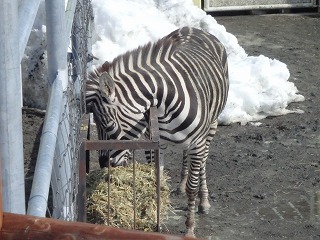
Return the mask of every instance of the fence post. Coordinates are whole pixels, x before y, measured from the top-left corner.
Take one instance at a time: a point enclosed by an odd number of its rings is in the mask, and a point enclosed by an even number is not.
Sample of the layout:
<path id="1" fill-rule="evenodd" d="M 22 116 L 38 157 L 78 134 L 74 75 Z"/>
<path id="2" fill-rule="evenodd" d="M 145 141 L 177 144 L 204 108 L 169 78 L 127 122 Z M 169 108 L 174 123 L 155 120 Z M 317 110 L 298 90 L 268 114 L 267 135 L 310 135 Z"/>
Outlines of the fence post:
<path id="1" fill-rule="evenodd" d="M 23 146 L 22 120 L 21 99 L 21 90 L 20 67 L 19 49 L 18 20 L 18 0 L 2 0 L 0 4 L 0 86 L 0 158 L 2 161 L 2 175 L 3 193 L 2 197 L 3 203 L 3 210 L 7 212 L 25 214 L 25 198 L 24 169 Z"/>

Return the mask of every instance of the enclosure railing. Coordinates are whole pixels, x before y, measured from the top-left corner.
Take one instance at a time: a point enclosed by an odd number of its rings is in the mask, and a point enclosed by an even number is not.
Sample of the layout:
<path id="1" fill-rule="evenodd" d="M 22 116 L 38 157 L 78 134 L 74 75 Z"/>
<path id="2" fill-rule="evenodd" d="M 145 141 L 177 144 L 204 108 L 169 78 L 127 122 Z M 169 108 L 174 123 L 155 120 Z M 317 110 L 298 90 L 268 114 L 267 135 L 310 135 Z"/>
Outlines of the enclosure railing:
<path id="1" fill-rule="evenodd" d="M 83 83 L 86 73 L 88 56 L 89 54 L 88 40 L 90 25 L 92 19 L 91 0 L 69 0 L 65 11 L 65 0 L 60 0 L 52 1 L 46 0 L 47 49 L 49 82 L 51 92 L 47 108 L 46 114 L 35 171 L 33 183 L 28 206 L 28 214 L 43 217 L 49 212 L 49 216 L 56 218 L 67 220 L 77 220 L 77 204 L 79 178 L 78 173 L 78 165 L 80 141 L 80 133 L 81 117 L 84 109 L 83 90 Z M 48 205 L 48 199 L 50 187 L 51 181 L 52 195 L 53 202 Z"/>

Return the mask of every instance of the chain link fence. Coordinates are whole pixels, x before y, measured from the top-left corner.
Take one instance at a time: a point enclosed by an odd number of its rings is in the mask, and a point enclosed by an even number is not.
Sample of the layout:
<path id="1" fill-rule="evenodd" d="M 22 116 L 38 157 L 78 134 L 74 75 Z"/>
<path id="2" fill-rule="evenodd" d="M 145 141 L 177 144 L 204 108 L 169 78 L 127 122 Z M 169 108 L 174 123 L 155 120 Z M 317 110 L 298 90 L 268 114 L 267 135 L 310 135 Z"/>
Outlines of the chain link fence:
<path id="1" fill-rule="evenodd" d="M 81 118 L 85 110 L 84 91 L 84 81 L 87 71 L 87 66 L 90 54 L 91 42 L 91 24 L 93 17 L 92 13 L 91 0 L 77 0 L 72 28 L 68 53 L 68 85 L 67 89 L 64 93 L 64 97 L 61 118 L 59 124 L 58 134 L 51 180 L 51 187 L 52 203 L 50 196 L 48 206 L 48 215 L 54 218 L 66 220 L 76 220 L 78 209 L 77 205 L 79 177 L 79 149 L 81 142 L 80 134 L 81 122 Z"/>

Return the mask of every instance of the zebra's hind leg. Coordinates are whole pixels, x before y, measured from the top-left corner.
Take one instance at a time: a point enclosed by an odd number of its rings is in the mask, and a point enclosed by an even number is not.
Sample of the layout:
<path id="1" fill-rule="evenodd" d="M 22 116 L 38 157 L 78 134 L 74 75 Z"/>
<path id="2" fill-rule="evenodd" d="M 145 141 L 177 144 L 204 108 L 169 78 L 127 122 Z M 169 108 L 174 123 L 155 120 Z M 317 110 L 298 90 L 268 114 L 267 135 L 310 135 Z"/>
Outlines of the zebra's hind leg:
<path id="1" fill-rule="evenodd" d="M 195 144 L 195 147 L 191 148 L 188 154 L 189 166 L 189 171 L 186 186 L 186 192 L 188 199 L 188 203 L 187 218 L 185 223 L 186 225 L 187 231 L 186 235 L 194 237 L 195 221 L 195 200 L 198 194 L 199 186 L 199 178 L 200 172 L 205 154 L 205 142 L 200 142 L 199 144 Z"/>
<path id="2" fill-rule="evenodd" d="M 179 194 L 185 195 L 186 193 L 186 186 L 188 175 L 188 164 L 187 155 L 188 157 L 187 151 L 183 151 L 183 160 L 181 172 L 181 178 L 179 186 L 176 192 Z"/>
<path id="3" fill-rule="evenodd" d="M 208 199 L 209 192 L 208 191 L 206 180 L 206 168 L 205 163 L 203 163 L 200 172 L 200 177 L 199 175 L 200 180 L 200 184 L 199 191 L 198 195 L 200 200 L 198 208 L 198 211 L 199 213 L 208 214 L 211 206 Z"/>
<path id="4" fill-rule="evenodd" d="M 200 174 L 199 179 L 200 177 L 200 183 L 198 197 L 199 195 L 200 200 L 198 208 L 198 212 L 201 213 L 208 214 L 211 206 L 208 199 L 209 194 L 206 179 L 206 161 L 208 157 L 210 144 L 216 132 L 217 126 L 217 120 L 212 123 L 206 141 L 204 157 L 202 163 L 201 169 L 200 170 Z"/>

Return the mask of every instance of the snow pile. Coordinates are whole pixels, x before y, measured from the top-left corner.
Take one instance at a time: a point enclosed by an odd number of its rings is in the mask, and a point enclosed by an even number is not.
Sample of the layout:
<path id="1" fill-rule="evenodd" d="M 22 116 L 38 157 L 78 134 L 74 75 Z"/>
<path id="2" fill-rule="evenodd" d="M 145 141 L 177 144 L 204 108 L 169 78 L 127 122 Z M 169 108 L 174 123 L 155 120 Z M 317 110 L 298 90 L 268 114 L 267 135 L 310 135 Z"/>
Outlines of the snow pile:
<path id="1" fill-rule="evenodd" d="M 256 121 L 271 115 L 280 115 L 298 111 L 293 111 L 286 109 L 290 102 L 304 101 L 304 96 L 297 94 L 298 91 L 294 84 L 288 81 L 290 74 L 286 65 L 278 60 L 270 59 L 264 56 L 247 56 L 244 50 L 239 44 L 235 36 L 227 32 L 224 26 L 218 24 L 214 18 L 206 14 L 205 12 L 193 5 L 192 0 L 92 0 L 95 17 L 95 27 L 98 35 L 97 40 L 93 46 L 93 54 L 100 59 L 94 64 L 100 64 L 106 61 L 110 61 L 120 54 L 133 49 L 150 41 L 154 41 L 168 34 L 179 27 L 188 26 L 200 28 L 209 32 L 214 35 L 225 45 L 229 58 L 229 66 L 230 88 L 228 101 L 225 109 L 219 118 L 220 123 L 225 124 L 229 124 L 233 122 L 241 122 L 243 125 L 249 121 Z"/>

